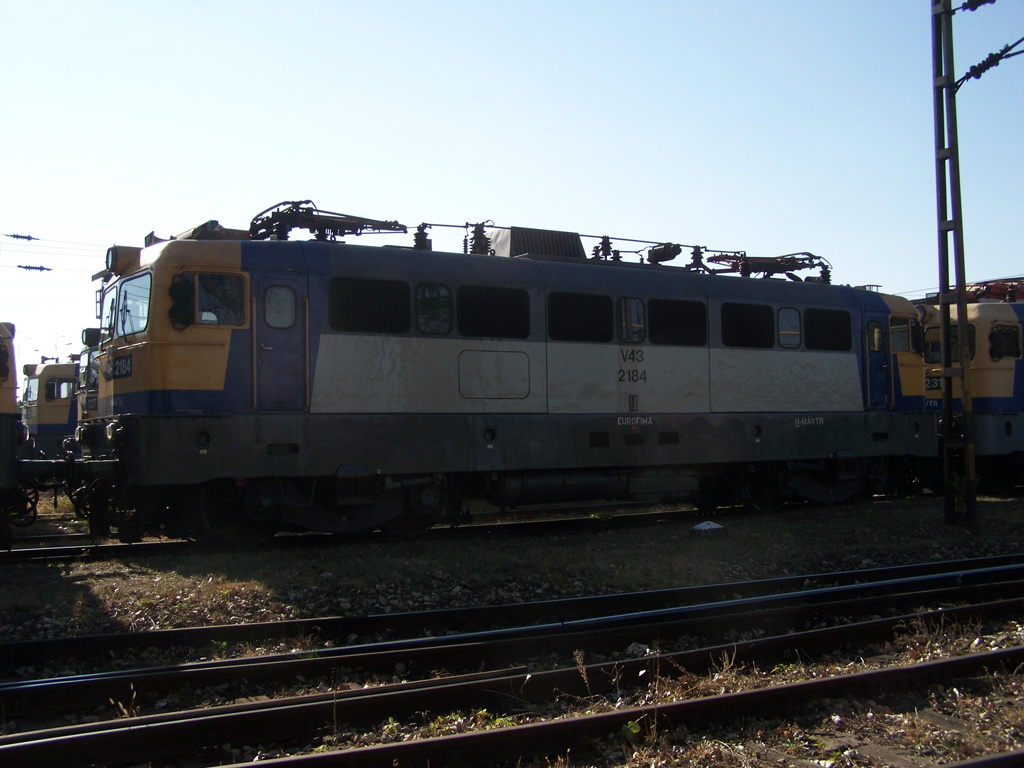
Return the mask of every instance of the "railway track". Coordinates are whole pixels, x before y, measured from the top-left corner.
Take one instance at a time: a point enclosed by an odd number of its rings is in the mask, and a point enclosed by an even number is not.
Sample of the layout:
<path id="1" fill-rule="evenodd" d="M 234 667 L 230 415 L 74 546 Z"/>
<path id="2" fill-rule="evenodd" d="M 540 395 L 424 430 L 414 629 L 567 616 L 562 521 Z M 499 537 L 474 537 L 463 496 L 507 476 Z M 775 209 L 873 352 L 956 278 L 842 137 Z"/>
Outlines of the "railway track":
<path id="1" fill-rule="evenodd" d="M 840 588 L 850 591 L 846 598 L 855 600 L 874 591 L 890 589 L 897 593 L 932 588 L 943 582 L 954 596 L 975 588 L 972 582 L 987 590 L 991 574 L 1003 574 L 1014 579 L 1024 564 L 1024 554 L 860 570 L 836 572 L 621 594 L 439 610 L 222 625 L 0 643 L 0 680 L 13 678 L 18 668 L 40 665 L 51 659 L 60 659 L 92 668 L 123 656 L 142 646 L 159 650 L 184 649 L 187 654 L 213 645 L 224 649 L 313 637 L 332 644 L 357 642 L 368 643 L 398 637 L 439 636 L 453 633 L 480 632 L 512 626 L 561 625 L 565 622 L 686 608 L 696 615 L 711 613 L 714 606 L 728 606 L 736 600 L 802 600 L 809 603 Z"/>
<path id="2" fill-rule="evenodd" d="M 861 648 L 890 641 L 898 627 L 912 621 L 951 622 L 1020 614 L 1024 591 L 1021 562 L 985 562 L 884 570 L 864 584 L 865 573 L 820 575 L 804 582 L 829 585 L 799 589 L 789 580 L 720 586 L 718 590 L 750 589 L 750 596 L 723 599 L 710 588 L 509 607 L 502 626 L 439 636 L 456 624 L 453 613 L 420 614 L 404 625 L 402 616 L 366 617 L 367 622 L 390 620 L 408 637 L 301 654 L 103 673 L 50 680 L 5 683 L 0 688 L 0 701 L 8 718 L 49 711 L 52 715 L 99 711 L 107 701 L 136 716 L 62 728 L 47 728 L 0 737 L 0 763 L 6 766 L 50 764 L 79 765 L 166 760 L 226 744 L 279 742 L 292 745 L 355 728 L 369 728 L 390 718 L 418 718 L 417 713 L 460 711 L 518 712 L 515 701 L 541 712 L 567 697 L 583 700 L 633 689 L 631 700 L 642 700 L 654 683 L 685 669 L 688 675 L 704 674 L 728 655 L 732 663 L 762 666 L 828 653 L 842 647 Z M 932 664 L 865 671 L 821 680 L 689 700 L 634 706 L 548 722 L 524 720 L 514 727 L 290 758 L 280 764 L 364 765 L 473 763 L 474 754 L 491 761 L 579 748 L 580 743 L 631 724 L 660 729 L 780 711 L 817 698 L 873 696 L 880 691 L 918 688 L 933 680 L 948 680 L 1024 665 L 1023 648 L 1007 648 Z M 248 688 L 306 681 L 372 680 L 374 675 L 392 676 L 398 668 L 406 679 L 402 684 L 344 690 L 345 686 L 318 694 L 167 713 L 157 711 L 180 690 L 233 685 L 243 680 Z M 501 609 L 488 609 L 475 619 L 466 611 L 457 619 L 480 627 L 497 620 Z M 713 642 L 739 627 L 764 637 L 736 642 Z M 920 613 L 916 607 L 952 601 L 968 604 Z M 626 646 L 663 649 L 629 658 L 620 653 Z M 709 640 L 702 647 L 673 649 L 697 637 Z M 620 658 L 587 664 L 584 659 L 617 652 Z M 561 661 L 557 669 L 540 669 L 537 659 Z M 543 623 L 555 609 L 567 618 Z M 437 677 L 439 668 L 459 674 Z M 813 628 L 828 619 L 833 626 Z M 623 599 L 634 608 L 623 612 Z"/>

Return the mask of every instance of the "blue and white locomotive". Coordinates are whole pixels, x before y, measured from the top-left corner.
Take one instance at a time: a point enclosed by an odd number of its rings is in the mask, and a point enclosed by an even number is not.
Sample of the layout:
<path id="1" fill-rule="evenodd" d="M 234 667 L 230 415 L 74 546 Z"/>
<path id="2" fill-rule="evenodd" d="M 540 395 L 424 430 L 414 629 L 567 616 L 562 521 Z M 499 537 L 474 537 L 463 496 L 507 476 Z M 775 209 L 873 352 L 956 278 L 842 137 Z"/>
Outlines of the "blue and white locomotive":
<path id="1" fill-rule="evenodd" d="M 658 243 L 639 264 L 587 253 L 576 233 L 493 228 L 484 253 L 435 253 L 422 226 L 412 247 L 366 246 L 333 241 L 333 236 L 405 228 L 395 223 L 321 214 L 307 205 L 293 204 L 264 212 L 248 230 L 224 230 L 216 221 L 144 248 L 110 248 L 102 298 L 101 338 L 93 359 L 99 374 L 96 402 L 79 424 L 78 502 L 133 533 L 156 525 L 189 536 L 219 517 L 261 529 L 296 528 L 343 532 L 375 528 L 414 533 L 440 521 L 457 519 L 470 496 L 500 507 L 584 499 L 689 499 L 709 508 L 728 501 L 735 488 L 758 507 L 771 508 L 789 494 L 831 503 L 914 471 L 936 454 L 936 421 L 925 409 L 925 368 L 918 311 L 903 298 L 821 282 L 741 279 L 661 264 L 681 247 Z M 290 227 L 308 227 L 318 239 L 288 241 Z"/>

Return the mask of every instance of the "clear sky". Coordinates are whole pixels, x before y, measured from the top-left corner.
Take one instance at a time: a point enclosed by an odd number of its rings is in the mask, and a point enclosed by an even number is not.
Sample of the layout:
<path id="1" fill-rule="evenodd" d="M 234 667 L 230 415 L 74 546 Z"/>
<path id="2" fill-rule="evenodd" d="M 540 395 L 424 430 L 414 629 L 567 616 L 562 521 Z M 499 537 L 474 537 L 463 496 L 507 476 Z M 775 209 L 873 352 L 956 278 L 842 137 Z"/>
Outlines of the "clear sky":
<path id="1" fill-rule="evenodd" d="M 809 250 L 831 262 L 835 283 L 878 284 L 886 292 L 917 296 L 938 286 L 930 0 L 590 0 L 303 2 L 180 0 L 173 3 L 0 0 L 0 320 L 16 322 L 19 364 L 76 350 L 83 326 L 95 325 L 93 281 L 109 244 L 140 245 L 147 232 L 168 237 L 210 219 L 244 229 L 255 214 L 283 200 L 311 199 L 322 209 L 416 224 L 479 221 L 743 250 L 755 257 Z M 960 90 L 957 97 L 968 280 L 1023 274 L 1024 60 L 1023 56 L 1007 60 Z M 1024 0 L 999 0 L 953 20 L 957 75 L 1024 35 Z M 435 235 L 435 247 L 461 248 L 461 231 Z M 25 271 L 17 265 L 48 266 L 52 272 Z M 30 242 L 5 237 L 12 233 L 41 238 Z"/>

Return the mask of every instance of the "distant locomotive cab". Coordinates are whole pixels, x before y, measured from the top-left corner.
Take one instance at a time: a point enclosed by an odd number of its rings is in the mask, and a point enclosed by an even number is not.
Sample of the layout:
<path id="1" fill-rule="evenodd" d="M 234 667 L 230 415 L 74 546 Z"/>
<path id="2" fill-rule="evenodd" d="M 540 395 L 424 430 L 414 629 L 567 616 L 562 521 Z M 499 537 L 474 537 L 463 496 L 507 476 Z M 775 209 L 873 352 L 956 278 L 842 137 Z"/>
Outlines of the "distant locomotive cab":
<path id="1" fill-rule="evenodd" d="M 47 362 L 40 364 L 26 364 L 23 368 L 25 383 L 21 407 L 22 417 L 28 431 L 29 439 L 21 449 L 22 458 L 58 458 L 63 456 L 63 441 L 74 433 L 78 416 L 77 404 L 78 362 L 73 360 L 67 363 Z"/>
<path id="2" fill-rule="evenodd" d="M 982 487 L 1002 492 L 1024 479 L 1024 357 L 1022 353 L 1022 325 L 1024 321 L 1024 303 L 1016 300 L 1016 292 L 1000 291 L 998 300 L 987 299 L 987 294 L 1002 286 L 1001 280 L 979 285 L 968 290 L 967 329 L 968 367 L 970 371 L 975 445 L 979 482 Z M 922 302 L 920 308 L 924 330 L 927 394 L 926 409 L 935 413 L 941 413 L 943 393 L 941 324 L 938 306 Z M 950 331 L 952 365 L 960 365 L 959 339 L 962 327 L 955 304 L 951 309 Z M 961 390 L 959 378 L 951 379 L 954 411 L 961 411 Z"/>
<path id="3" fill-rule="evenodd" d="M 889 383 L 891 407 L 896 410 L 920 412 L 924 410 L 925 388 L 925 372 L 923 328 L 918 311 L 911 302 L 900 297 L 886 296 L 885 300 L 890 310 L 888 334 L 888 345 L 892 363 Z"/>

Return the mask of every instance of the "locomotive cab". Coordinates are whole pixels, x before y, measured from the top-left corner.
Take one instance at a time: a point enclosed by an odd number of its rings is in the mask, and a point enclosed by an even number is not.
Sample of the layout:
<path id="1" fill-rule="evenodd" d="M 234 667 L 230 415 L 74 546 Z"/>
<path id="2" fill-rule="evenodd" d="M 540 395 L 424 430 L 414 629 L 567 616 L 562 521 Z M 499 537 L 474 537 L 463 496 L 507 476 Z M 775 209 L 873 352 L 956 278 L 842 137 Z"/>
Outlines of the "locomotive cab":
<path id="1" fill-rule="evenodd" d="M 73 434 L 77 423 L 77 384 L 80 366 L 75 361 L 66 363 L 28 364 L 24 366 L 25 382 L 23 398 L 21 404 L 22 417 L 29 435 L 29 440 L 22 448 L 22 457 L 27 459 L 42 458 L 56 459 L 62 456 L 64 440 Z"/>
<path id="2" fill-rule="evenodd" d="M 1024 358 L 1022 354 L 1022 322 L 1024 318 L 1024 304 L 1011 301 L 978 301 L 967 304 L 967 366 L 970 372 L 975 445 L 979 484 L 984 488 L 1004 492 L 1011 486 L 1024 480 Z M 941 326 L 938 306 L 922 305 L 928 397 L 926 404 L 930 411 L 938 413 L 942 410 L 942 385 Z M 952 306 L 950 328 L 952 364 L 960 365 L 959 340 L 962 326 L 956 306 Z M 959 377 L 952 379 L 953 406 L 956 412 L 961 411 L 961 389 Z"/>

